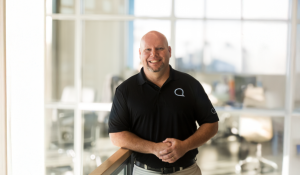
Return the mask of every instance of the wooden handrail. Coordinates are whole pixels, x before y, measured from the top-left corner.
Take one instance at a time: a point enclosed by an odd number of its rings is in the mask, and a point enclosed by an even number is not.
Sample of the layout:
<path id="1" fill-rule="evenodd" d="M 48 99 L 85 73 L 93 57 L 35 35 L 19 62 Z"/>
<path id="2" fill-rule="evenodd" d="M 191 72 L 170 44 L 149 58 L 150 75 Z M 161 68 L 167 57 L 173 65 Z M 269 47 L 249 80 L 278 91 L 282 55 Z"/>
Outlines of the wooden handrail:
<path id="1" fill-rule="evenodd" d="M 92 172 L 88 175 L 109 175 L 115 171 L 127 158 L 131 155 L 132 151 L 127 149 L 121 148 L 117 151 L 104 162 Z"/>

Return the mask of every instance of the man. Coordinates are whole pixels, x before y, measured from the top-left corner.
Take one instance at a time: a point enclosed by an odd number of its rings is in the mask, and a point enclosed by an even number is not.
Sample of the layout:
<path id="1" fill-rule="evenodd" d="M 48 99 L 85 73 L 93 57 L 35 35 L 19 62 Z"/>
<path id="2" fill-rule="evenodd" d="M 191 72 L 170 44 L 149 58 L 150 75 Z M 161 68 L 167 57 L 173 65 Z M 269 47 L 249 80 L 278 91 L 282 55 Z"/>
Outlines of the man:
<path id="1" fill-rule="evenodd" d="M 133 173 L 134 175 L 145 174 L 186 174 L 190 175 L 197 174 L 201 174 L 200 169 L 195 162 L 195 158 L 198 152 L 197 148 L 215 135 L 218 129 L 218 117 L 214 109 L 200 83 L 190 75 L 176 71 L 169 64 L 169 60 L 171 56 L 171 48 L 168 44 L 166 37 L 162 34 L 156 31 L 151 31 L 145 34 L 141 40 L 139 52 L 140 59 L 143 65 L 140 73 L 131 77 L 122 83 L 116 90 L 110 117 L 109 122 L 109 129 L 110 137 L 114 145 L 132 150 L 134 151 L 135 163 Z M 196 120 L 201 128 L 196 128 Z"/>

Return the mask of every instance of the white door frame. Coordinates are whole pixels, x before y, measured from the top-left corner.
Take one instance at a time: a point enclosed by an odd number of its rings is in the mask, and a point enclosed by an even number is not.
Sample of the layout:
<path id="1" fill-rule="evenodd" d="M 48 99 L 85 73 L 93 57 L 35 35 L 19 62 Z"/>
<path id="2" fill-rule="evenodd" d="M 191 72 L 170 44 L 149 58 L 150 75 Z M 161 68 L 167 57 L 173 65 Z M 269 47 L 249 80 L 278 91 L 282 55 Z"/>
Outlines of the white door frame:
<path id="1" fill-rule="evenodd" d="M 6 10 L 5 12 L 6 5 L 5 0 L 0 0 L 0 174 L 7 175 L 8 175 L 7 156 L 7 126 L 6 99 L 6 32 L 5 28 L 6 20 Z"/>

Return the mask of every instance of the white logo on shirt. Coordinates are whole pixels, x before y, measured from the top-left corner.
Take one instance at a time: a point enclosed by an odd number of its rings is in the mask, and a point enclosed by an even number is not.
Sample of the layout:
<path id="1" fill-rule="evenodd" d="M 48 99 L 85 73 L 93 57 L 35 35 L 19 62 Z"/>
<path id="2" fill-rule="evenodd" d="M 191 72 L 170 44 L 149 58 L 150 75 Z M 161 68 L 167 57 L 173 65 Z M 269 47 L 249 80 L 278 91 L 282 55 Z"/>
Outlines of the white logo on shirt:
<path id="1" fill-rule="evenodd" d="M 174 95 L 185 97 L 184 94 L 184 93 L 183 89 L 179 88 L 178 88 L 176 89 L 175 89 L 174 93 L 176 94 Z M 178 89 L 180 92 L 181 90 L 181 94 L 177 94 Z"/>
<path id="2" fill-rule="evenodd" d="M 212 107 L 211 112 L 214 114 L 216 114 L 216 110 L 213 108 Z"/>

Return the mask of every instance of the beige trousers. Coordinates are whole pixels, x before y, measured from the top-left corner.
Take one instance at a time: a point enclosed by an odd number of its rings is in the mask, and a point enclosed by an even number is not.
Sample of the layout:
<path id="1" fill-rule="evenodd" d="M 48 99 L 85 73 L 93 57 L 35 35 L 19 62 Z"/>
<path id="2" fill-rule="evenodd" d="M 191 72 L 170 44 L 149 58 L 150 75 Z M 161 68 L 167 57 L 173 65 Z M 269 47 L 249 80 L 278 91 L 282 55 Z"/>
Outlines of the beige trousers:
<path id="1" fill-rule="evenodd" d="M 195 162 L 193 165 L 183 170 L 179 171 L 178 171 L 174 173 L 168 174 L 171 175 L 202 175 L 201 171 L 199 167 Z M 133 175 L 162 175 L 162 173 L 161 172 L 157 172 L 149 170 L 146 170 L 135 165 L 134 166 L 133 171 Z"/>

